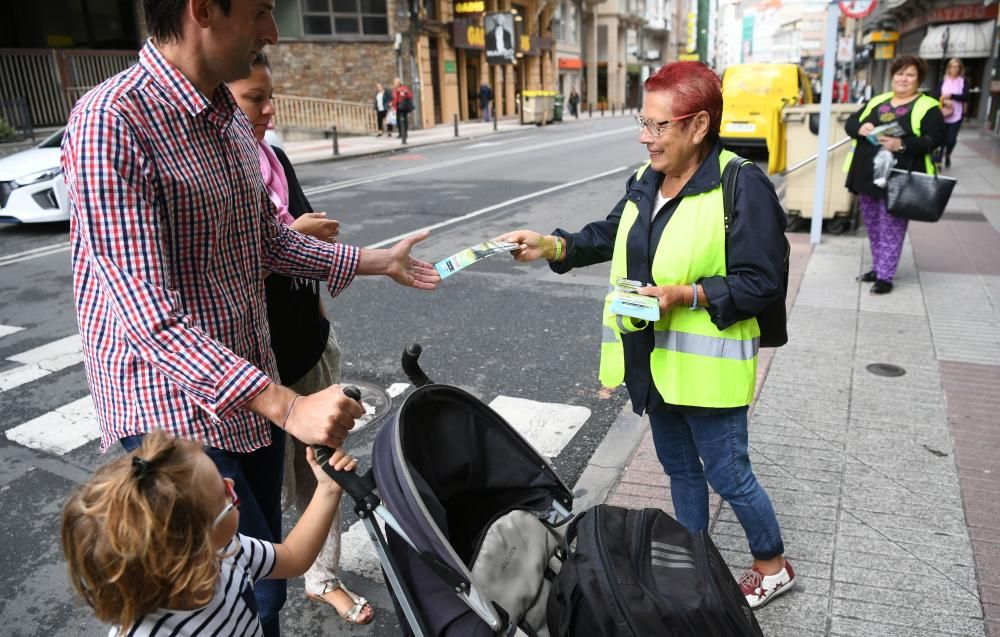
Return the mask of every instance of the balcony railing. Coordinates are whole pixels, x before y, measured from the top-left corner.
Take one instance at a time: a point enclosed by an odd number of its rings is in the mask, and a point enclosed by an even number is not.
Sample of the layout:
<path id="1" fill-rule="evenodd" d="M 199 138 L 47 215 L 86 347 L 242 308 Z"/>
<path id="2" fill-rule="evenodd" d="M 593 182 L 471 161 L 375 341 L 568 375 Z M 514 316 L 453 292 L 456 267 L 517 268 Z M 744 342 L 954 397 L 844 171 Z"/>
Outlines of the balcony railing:
<path id="1" fill-rule="evenodd" d="M 334 125 L 338 127 L 338 132 L 347 133 L 364 134 L 377 132 L 376 115 L 372 104 L 362 103 L 280 94 L 274 94 L 273 99 L 276 114 L 275 119 L 279 126 L 328 131 Z"/>

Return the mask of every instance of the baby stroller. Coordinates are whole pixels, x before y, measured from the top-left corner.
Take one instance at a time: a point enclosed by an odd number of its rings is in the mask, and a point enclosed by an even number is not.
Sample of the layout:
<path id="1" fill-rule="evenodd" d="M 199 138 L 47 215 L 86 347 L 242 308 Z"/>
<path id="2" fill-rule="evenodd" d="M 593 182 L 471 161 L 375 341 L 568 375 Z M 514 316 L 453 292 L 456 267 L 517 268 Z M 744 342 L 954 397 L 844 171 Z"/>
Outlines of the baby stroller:
<path id="1" fill-rule="evenodd" d="M 561 536 L 557 528 L 571 518 L 572 494 L 545 459 L 504 419 L 472 395 L 453 386 L 431 383 L 419 366 L 420 345 L 410 345 L 403 354 L 402 368 L 415 387 L 397 413 L 377 434 L 372 456 L 373 469 L 362 475 L 335 471 L 324 462 L 324 467 L 352 498 L 377 552 L 402 623 L 417 637 L 511 635 L 547 635 L 545 608 L 550 581 L 558 570 Z M 358 399 L 357 388 L 345 388 L 345 394 Z M 329 450 L 320 448 L 318 459 L 328 458 Z M 374 517 L 385 522 L 385 536 Z"/>

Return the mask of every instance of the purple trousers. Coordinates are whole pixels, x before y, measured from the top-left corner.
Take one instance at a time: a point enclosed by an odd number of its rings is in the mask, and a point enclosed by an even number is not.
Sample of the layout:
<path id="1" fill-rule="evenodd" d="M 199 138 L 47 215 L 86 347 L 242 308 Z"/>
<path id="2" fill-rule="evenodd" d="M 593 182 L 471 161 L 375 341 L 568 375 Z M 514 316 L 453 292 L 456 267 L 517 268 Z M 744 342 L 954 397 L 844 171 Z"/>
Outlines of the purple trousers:
<path id="1" fill-rule="evenodd" d="M 858 195 L 859 206 L 869 236 L 873 263 L 873 269 L 878 279 L 891 282 L 896 272 L 906 233 L 908 221 L 891 215 L 887 210 L 885 198 L 875 198 L 864 195 Z"/>

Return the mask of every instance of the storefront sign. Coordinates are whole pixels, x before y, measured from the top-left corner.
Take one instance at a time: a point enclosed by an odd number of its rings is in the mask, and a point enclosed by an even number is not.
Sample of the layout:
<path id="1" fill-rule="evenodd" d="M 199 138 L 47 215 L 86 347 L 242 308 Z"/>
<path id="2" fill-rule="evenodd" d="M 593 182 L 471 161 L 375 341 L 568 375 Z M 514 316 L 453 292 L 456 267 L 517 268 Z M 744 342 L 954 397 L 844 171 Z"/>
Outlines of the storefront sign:
<path id="1" fill-rule="evenodd" d="M 897 42 L 899 39 L 899 33 L 895 31 L 874 31 L 864 35 L 863 42 L 866 44 L 884 42 Z"/>
<path id="2" fill-rule="evenodd" d="M 928 17 L 930 23 L 956 22 L 967 21 L 980 21 L 997 18 L 998 12 L 998 5 L 994 3 L 987 6 L 982 4 L 968 5 L 960 5 L 938 8 L 931 11 Z"/>
<path id="3" fill-rule="evenodd" d="M 485 32 L 479 18 L 456 18 L 452 26 L 452 39 L 454 48 L 459 49 L 470 49 L 481 50 L 485 48 Z"/>
<path id="4" fill-rule="evenodd" d="M 896 44 L 892 42 L 886 42 L 884 43 L 877 43 L 875 46 L 874 55 L 874 59 L 879 60 L 892 60 L 895 56 L 895 48 Z"/>
<path id="5" fill-rule="evenodd" d="M 686 49 L 687 53 L 694 53 L 697 49 L 697 4 L 692 4 L 693 11 L 689 11 L 687 15 L 686 36 Z M 680 59 L 684 60 L 683 56 Z"/>
<path id="6" fill-rule="evenodd" d="M 558 60 L 558 68 L 566 70 L 582 69 L 584 65 L 582 59 L 578 58 L 570 58 L 560 57 Z"/>
<path id="7" fill-rule="evenodd" d="M 480 14 L 484 13 L 486 9 L 484 0 L 465 0 L 461 1 L 455 2 L 454 8 L 455 14 Z"/>

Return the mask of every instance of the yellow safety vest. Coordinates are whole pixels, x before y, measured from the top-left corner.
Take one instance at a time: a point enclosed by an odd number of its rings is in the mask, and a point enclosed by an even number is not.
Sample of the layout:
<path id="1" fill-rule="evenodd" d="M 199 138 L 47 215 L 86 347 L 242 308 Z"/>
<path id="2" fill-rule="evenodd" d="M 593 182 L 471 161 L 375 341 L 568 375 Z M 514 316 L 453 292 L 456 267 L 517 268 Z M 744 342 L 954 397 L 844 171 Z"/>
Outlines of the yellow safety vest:
<path id="1" fill-rule="evenodd" d="M 653 324 L 655 345 L 649 361 L 652 381 L 663 398 L 668 404 L 721 408 L 750 405 L 754 393 L 760 330 L 755 318 L 744 320 L 720 331 L 711 320 L 705 308 L 691 310 L 687 307 L 674 307 Z M 704 277 L 726 275 L 725 236 L 722 185 L 712 190 L 683 198 L 672 215 L 656 247 L 652 267 L 653 285 L 685 285 Z M 623 382 L 625 369 L 622 334 L 646 328 L 645 322 L 613 314 L 610 310 L 612 296 L 609 292 L 604 305 L 600 371 L 600 380 L 605 387 L 616 387 Z M 613 284 L 618 277 L 627 277 L 627 237 L 639 214 L 638 208 L 630 199 L 625 205 L 618 228 L 613 251 L 610 279 Z M 723 151 L 720 155 L 720 174 L 734 153 Z M 648 162 L 636 172 L 637 180 L 648 167 Z"/>
<path id="2" fill-rule="evenodd" d="M 940 107 L 940 103 L 933 98 L 921 93 L 910 112 L 910 123 L 914 135 L 919 137 L 921 133 L 921 123 L 923 118 L 931 108 Z M 893 98 L 894 92 L 887 92 L 874 97 L 869 101 L 859 117 L 859 122 L 863 122 L 875 107 Z M 842 167 L 845 173 L 849 171 L 858 140 L 854 140 Z M 926 154 L 925 159 L 925 173 L 930 174 L 936 174 L 936 169 L 931 154 Z"/>

